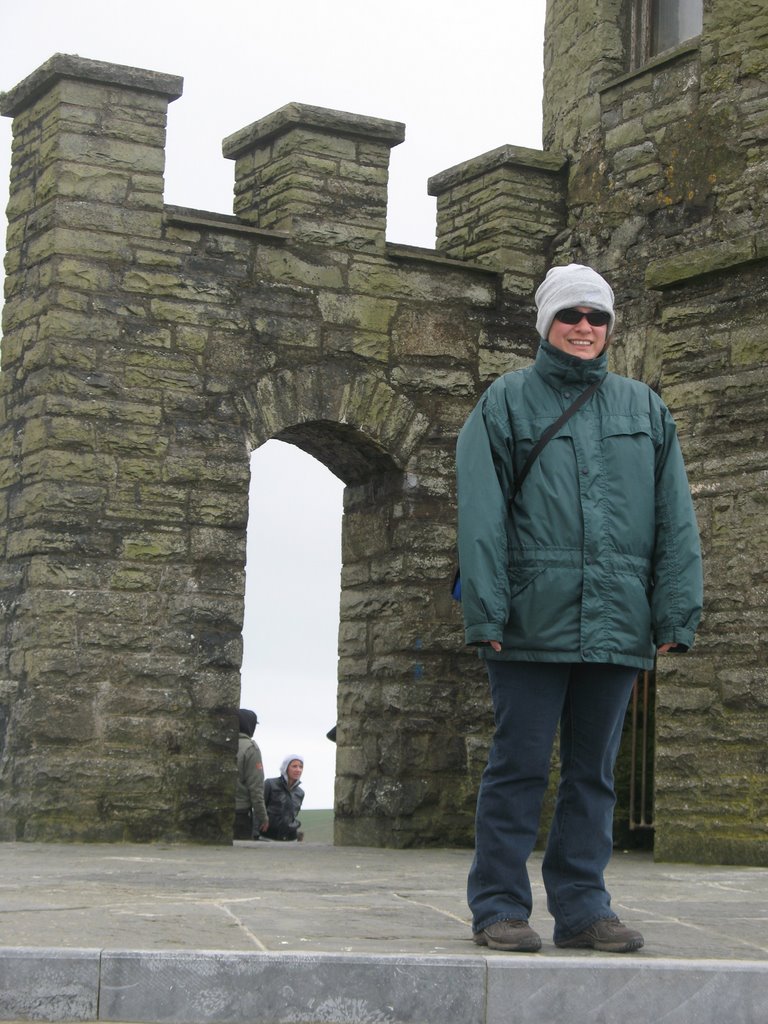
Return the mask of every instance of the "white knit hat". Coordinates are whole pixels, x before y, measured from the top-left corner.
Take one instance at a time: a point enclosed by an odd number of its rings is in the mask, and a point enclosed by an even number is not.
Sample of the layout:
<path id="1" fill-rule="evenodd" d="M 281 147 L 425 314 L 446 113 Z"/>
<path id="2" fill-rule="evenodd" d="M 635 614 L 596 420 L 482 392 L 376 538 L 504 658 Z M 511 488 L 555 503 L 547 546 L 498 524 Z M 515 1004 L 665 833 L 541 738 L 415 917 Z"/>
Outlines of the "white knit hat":
<path id="1" fill-rule="evenodd" d="M 574 263 L 569 265 L 551 268 L 534 295 L 538 313 L 536 325 L 541 338 L 546 339 L 549 334 L 555 315 L 560 310 L 571 307 L 586 306 L 609 313 L 610 319 L 606 337 L 610 337 L 615 326 L 614 293 L 604 278 L 591 268 L 584 265 Z"/>

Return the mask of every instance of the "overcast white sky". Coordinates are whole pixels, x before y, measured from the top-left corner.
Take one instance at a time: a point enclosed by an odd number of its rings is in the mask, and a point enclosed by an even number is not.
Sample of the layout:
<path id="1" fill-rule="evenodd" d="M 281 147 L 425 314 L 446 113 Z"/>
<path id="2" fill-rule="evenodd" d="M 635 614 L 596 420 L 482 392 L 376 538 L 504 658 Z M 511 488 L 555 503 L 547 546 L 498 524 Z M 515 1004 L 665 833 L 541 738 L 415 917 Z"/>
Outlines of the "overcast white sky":
<path id="1" fill-rule="evenodd" d="M 542 52 L 545 0 L 215 0 L 0 0 L 0 91 L 13 87 L 56 51 L 183 76 L 185 93 L 169 107 L 166 182 L 167 203 L 231 214 L 234 163 L 221 157 L 221 139 L 289 102 L 296 101 L 405 122 L 407 140 L 392 151 L 387 237 L 392 241 L 424 246 L 434 245 L 435 204 L 425 191 L 429 176 L 506 143 L 537 148 L 541 145 Z M 268 775 L 277 775 L 282 757 L 292 752 L 305 755 L 306 808 L 332 807 L 335 748 L 324 736 L 334 723 L 340 558 L 341 484 L 323 466 L 291 446 L 274 441 L 263 446 L 253 455 L 242 704 L 256 710 L 261 723 L 256 731 Z M 11 145 L 11 122 L 0 118 L 0 202 L 5 209 Z"/>

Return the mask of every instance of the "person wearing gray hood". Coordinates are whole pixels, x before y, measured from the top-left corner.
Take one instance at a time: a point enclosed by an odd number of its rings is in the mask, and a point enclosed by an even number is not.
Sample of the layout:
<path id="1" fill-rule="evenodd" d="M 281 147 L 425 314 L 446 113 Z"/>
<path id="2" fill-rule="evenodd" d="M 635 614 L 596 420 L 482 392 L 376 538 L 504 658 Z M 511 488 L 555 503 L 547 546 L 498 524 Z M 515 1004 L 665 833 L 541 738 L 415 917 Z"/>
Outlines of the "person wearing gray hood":
<path id="1" fill-rule="evenodd" d="M 258 838 L 260 833 L 266 831 L 269 823 L 264 798 L 264 775 L 262 757 L 259 747 L 252 738 L 258 721 L 257 716 L 252 710 L 240 708 L 239 713 L 239 734 L 237 760 L 237 779 L 235 797 L 234 839 L 246 839 Z"/>
<path id="2" fill-rule="evenodd" d="M 267 779 L 264 792 L 269 820 L 269 827 L 265 833 L 265 838 L 283 841 L 303 841 L 303 834 L 300 830 L 301 822 L 297 819 L 305 794 L 299 783 L 303 771 L 304 759 L 301 755 L 291 754 L 285 757 L 281 765 L 281 773 L 279 777 Z"/>

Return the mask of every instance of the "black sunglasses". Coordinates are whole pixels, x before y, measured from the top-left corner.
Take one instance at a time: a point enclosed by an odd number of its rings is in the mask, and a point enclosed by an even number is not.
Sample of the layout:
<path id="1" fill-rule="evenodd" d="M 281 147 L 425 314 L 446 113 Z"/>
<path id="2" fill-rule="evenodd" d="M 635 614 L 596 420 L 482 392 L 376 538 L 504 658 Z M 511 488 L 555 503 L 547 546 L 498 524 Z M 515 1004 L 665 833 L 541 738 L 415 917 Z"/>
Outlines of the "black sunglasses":
<path id="1" fill-rule="evenodd" d="M 574 308 L 566 308 L 555 313 L 555 319 L 564 324 L 573 325 L 579 324 L 583 318 L 586 318 L 589 324 L 594 327 L 606 326 L 610 321 L 611 317 L 608 312 L 597 310 L 593 310 L 586 313 Z"/>

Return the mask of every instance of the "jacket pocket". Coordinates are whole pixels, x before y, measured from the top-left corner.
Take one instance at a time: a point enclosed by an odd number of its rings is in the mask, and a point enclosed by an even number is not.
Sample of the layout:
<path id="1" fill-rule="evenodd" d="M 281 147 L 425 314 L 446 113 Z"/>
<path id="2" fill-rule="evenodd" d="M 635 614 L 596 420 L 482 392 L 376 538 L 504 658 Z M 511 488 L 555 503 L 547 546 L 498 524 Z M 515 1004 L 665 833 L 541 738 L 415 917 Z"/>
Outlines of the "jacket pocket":
<path id="1" fill-rule="evenodd" d="M 579 642 L 582 584 L 582 574 L 579 567 L 558 565 L 532 567 L 510 572 L 510 612 L 505 639 L 507 645 L 531 651 L 579 651 Z"/>
<path id="2" fill-rule="evenodd" d="M 629 572 L 620 572 L 610 574 L 609 589 L 612 598 L 604 603 L 603 614 L 606 625 L 605 634 L 608 641 L 619 651 L 648 657 L 653 645 L 651 621 L 650 584 L 647 578 L 637 573 Z"/>
<path id="3" fill-rule="evenodd" d="M 655 532 L 655 461 L 656 449 L 650 417 L 638 415 L 611 416 L 602 426 L 600 459 L 601 463 L 605 520 L 617 551 L 631 551 L 647 558 L 651 555 Z"/>

